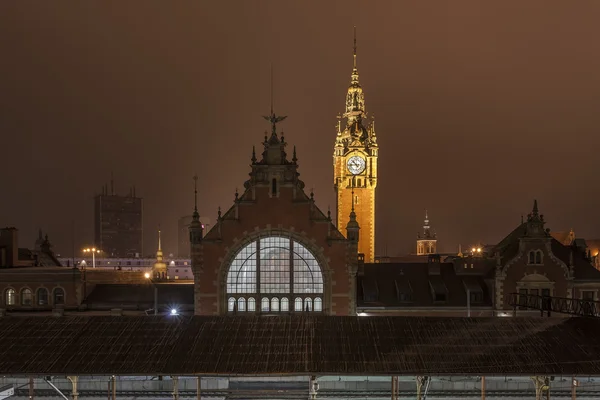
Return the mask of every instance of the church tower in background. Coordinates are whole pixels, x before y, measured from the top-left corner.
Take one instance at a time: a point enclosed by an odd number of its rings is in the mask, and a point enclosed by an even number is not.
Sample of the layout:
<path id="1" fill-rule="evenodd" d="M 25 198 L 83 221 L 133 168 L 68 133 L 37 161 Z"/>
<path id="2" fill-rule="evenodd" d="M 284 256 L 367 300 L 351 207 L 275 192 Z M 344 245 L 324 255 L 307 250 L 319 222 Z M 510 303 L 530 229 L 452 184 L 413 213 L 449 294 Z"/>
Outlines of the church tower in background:
<path id="1" fill-rule="evenodd" d="M 375 191 L 377 184 L 377 172 L 378 148 L 373 120 L 368 124 L 363 90 L 360 85 L 357 67 L 356 42 L 356 27 L 354 33 L 353 69 L 351 76 L 351 81 L 346 97 L 345 113 L 339 117 L 333 158 L 334 170 L 334 187 L 337 197 L 337 224 L 338 230 L 346 225 L 353 206 L 360 229 L 358 252 L 364 254 L 365 262 L 374 262 L 375 254 Z"/>
<path id="2" fill-rule="evenodd" d="M 423 233 L 417 233 L 417 255 L 422 255 L 437 254 L 437 238 L 436 234 L 432 230 L 429 223 L 428 213 L 426 209 L 423 229 Z"/>

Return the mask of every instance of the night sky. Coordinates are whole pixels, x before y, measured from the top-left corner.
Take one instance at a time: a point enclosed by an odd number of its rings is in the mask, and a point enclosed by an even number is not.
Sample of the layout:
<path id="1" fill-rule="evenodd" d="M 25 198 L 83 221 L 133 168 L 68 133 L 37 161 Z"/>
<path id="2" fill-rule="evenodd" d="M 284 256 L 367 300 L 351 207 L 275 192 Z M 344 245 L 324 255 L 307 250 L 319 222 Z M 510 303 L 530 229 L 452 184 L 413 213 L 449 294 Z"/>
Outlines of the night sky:
<path id="1" fill-rule="evenodd" d="M 0 225 L 20 228 L 20 247 L 32 247 L 39 227 L 48 233 L 57 253 L 71 255 L 73 220 L 77 250 L 93 241 L 93 198 L 114 171 L 116 192 L 127 194 L 132 184 L 144 199 L 145 253 L 156 250 L 155 228 L 162 225 L 165 252 L 176 252 L 177 219 L 193 210 L 193 174 L 199 172 L 199 212 L 215 220 L 218 205 L 227 209 L 248 176 L 252 145 L 259 145 L 269 124 L 260 117 L 269 113 L 269 65 L 274 67 L 275 112 L 289 116 L 281 125 L 288 142 L 297 146 L 301 177 L 323 211 L 334 204 L 332 158 L 337 113 L 342 113 L 352 66 L 352 28 L 358 26 L 358 68 L 369 114 L 375 114 L 380 151 L 377 196 L 377 252 L 393 255 L 413 251 L 416 232 L 421 229 L 425 207 L 440 240 L 439 251 L 455 251 L 458 244 L 495 243 L 512 230 L 537 198 L 551 230 L 574 230 L 579 237 L 600 238 L 599 178 L 600 134 L 600 1 L 413 2 L 347 1 L 79 2 L 0 1 L 0 127 L 2 154 Z"/>

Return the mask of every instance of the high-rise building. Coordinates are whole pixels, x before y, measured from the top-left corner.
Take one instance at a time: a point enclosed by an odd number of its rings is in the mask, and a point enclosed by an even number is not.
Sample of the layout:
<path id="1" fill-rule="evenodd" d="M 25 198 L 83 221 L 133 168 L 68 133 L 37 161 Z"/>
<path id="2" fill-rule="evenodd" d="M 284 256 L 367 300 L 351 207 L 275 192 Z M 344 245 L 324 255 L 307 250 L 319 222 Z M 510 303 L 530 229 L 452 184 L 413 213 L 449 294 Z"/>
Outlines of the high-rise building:
<path id="1" fill-rule="evenodd" d="M 143 199 L 135 195 L 135 187 L 131 189 L 128 196 L 122 196 L 114 194 L 112 181 L 110 195 L 105 184 L 101 193 L 95 197 L 95 245 L 100 248 L 105 257 L 138 257 L 143 256 Z"/>
<path id="2" fill-rule="evenodd" d="M 351 76 L 351 83 L 347 91 L 345 113 L 339 117 L 337 133 L 334 150 L 334 187 L 337 197 L 337 226 L 342 232 L 351 212 L 355 212 L 360 231 L 358 251 L 364 255 L 364 261 L 368 263 L 374 262 L 375 244 L 375 191 L 377 184 L 377 173 L 378 147 L 373 120 L 367 128 L 364 93 L 359 83 L 359 77 L 357 69 L 356 42 L 356 30 L 354 36 L 353 70 Z M 345 126 L 342 130 L 342 119 L 346 120 Z"/>
<path id="3" fill-rule="evenodd" d="M 193 215 L 181 217 L 178 221 L 178 250 L 177 257 L 182 258 L 190 258 L 190 247 L 189 228 L 191 221 L 192 223 Z M 210 229 L 210 219 L 206 217 L 200 217 L 200 221 L 202 225 L 204 234 Z"/>

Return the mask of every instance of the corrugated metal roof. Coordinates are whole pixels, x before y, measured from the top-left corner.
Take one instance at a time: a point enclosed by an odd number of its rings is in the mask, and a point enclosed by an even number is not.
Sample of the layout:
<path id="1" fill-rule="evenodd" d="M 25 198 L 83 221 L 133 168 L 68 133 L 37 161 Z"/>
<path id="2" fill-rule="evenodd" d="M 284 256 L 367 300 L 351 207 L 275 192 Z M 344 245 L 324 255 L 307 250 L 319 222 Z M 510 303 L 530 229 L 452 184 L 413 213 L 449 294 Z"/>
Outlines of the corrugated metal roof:
<path id="1" fill-rule="evenodd" d="M 525 375 L 600 375 L 600 342 L 596 339 L 600 327 L 600 319 L 578 318 L 485 318 L 347 317 L 295 315 L 278 317 L 227 316 L 211 317 L 0 317 L 0 374 L 21 375 L 152 375 L 232 375 L 304 374 L 361 375 L 446 375 L 450 374 Z"/>

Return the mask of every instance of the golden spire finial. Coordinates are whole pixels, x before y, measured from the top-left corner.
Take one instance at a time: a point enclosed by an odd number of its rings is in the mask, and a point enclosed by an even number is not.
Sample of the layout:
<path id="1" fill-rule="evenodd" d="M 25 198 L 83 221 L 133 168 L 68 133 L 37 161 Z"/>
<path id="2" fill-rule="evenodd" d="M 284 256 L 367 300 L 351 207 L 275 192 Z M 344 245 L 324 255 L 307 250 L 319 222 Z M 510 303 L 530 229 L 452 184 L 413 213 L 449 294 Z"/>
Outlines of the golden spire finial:
<path id="1" fill-rule="evenodd" d="M 161 244 L 161 233 L 160 226 L 159 224 L 158 237 L 158 251 L 162 251 Z"/>
<path id="2" fill-rule="evenodd" d="M 158 247 L 156 255 L 156 258 L 157 262 L 162 262 L 163 260 L 163 255 L 161 243 L 161 233 L 160 226 L 159 224 L 158 235 Z"/>

